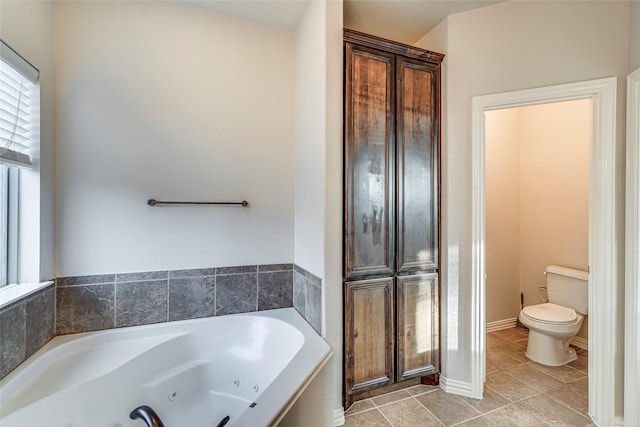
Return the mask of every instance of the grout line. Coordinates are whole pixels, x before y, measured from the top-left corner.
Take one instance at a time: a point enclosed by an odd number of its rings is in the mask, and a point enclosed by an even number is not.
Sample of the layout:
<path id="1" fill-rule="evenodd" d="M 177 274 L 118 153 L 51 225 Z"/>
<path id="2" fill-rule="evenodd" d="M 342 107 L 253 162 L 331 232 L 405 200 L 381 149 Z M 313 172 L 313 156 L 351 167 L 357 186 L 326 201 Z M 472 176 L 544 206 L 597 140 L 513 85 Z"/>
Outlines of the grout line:
<path id="1" fill-rule="evenodd" d="M 407 400 L 415 396 L 411 396 L 402 398 L 386 403 L 379 405 L 375 403 L 375 400 L 374 402 L 372 397 L 371 400 L 375 407 L 379 408 L 383 407 L 402 401 Z M 396 390 L 398 391 L 394 391 L 387 393 L 386 394 L 389 394 L 394 393 L 402 390 Z M 378 396 L 374 396 L 377 397 L 384 396 L 385 394 L 384 394 L 382 395 Z"/>
<path id="2" fill-rule="evenodd" d="M 415 399 L 426 411 L 438 421 L 441 425 L 446 426 L 446 424 L 441 421 L 438 417 L 423 404 L 420 400 L 416 399 Z"/>
<path id="3" fill-rule="evenodd" d="M 553 397 L 546 394 L 546 392 L 542 394 L 544 395 L 544 396 L 549 398 L 562 405 L 571 410 L 571 411 L 583 416 L 584 417 L 588 419 L 588 420 L 592 422 L 594 420 L 591 420 L 590 416 L 584 414 L 571 407 L 567 404 L 561 401 L 556 399 Z"/>
<path id="4" fill-rule="evenodd" d="M 389 424 L 390 426 L 395 427 L 393 424 L 382 411 L 378 408 L 376 408 L 378 411 L 382 416 Z"/>

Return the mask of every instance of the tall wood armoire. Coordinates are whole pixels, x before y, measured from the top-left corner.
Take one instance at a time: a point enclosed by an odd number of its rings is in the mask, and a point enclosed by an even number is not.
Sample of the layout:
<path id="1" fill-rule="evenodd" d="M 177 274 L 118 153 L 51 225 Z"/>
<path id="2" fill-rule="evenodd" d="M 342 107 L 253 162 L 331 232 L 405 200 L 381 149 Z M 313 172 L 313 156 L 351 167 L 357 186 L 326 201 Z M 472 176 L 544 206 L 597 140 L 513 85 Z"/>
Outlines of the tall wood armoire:
<path id="1" fill-rule="evenodd" d="M 345 63 L 344 113 L 344 362 L 345 408 L 356 400 L 422 382 L 437 382 L 439 370 L 439 224 L 440 65 L 444 55 L 345 29 L 344 34 Z"/>

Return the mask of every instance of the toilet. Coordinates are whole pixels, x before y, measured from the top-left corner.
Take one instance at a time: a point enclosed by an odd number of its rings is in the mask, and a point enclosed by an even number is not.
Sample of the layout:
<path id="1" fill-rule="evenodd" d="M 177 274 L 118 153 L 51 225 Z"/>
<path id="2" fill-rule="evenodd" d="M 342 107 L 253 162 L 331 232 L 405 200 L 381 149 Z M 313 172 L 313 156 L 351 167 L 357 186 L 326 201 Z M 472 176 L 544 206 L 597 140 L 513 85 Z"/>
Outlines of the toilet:
<path id="1" fill-rule="evenodd" d="M 519 319 L 522 324 L 529 328 L 529 336 L 526 355 L 529 359 L 548 366 L 560 366 L 570 362 L 577 358 L 575 350 L 568 346 L 581 327 L 584 319 L 584 315 L 588 313 L 588 272 L 550 264 L 545 271 L 548 302 L 540 304 L 524 307 L 520 313 Z"/>

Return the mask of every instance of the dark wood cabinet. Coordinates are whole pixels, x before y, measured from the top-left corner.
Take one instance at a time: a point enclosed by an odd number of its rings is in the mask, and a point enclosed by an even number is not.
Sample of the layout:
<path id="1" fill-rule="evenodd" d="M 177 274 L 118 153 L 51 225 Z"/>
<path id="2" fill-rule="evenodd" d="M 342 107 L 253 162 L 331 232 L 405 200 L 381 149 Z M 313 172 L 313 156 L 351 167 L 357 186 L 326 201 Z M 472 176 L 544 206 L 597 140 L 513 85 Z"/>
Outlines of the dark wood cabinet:
<path id="1" fill-rule="evenodd" d="M 345 406 L 379 388 L 383 391 L 404 380 L 439 373 L 439 357 L 438 277 L 439 271 L 439 157 L 440 67 L 443 55 L 345 29 L 344 152 L 344 220 L 345 352 Z"/>
<path id="2" fill-rule="evenodd" d="M 347 283 L 345 299 L 349 311 L 345 312 L 348 328 L 345 332 L 347 339 L 348 346 L 345 350 L 347 362 L 353 368 L 348 371 L 346 379 L 346 387 L 349 394 L 360 391 L 369 390 L 379 386 L 394 383 L 394 355 L 393 350 L 394 330 L 393 279 L 386 278 Z"/>

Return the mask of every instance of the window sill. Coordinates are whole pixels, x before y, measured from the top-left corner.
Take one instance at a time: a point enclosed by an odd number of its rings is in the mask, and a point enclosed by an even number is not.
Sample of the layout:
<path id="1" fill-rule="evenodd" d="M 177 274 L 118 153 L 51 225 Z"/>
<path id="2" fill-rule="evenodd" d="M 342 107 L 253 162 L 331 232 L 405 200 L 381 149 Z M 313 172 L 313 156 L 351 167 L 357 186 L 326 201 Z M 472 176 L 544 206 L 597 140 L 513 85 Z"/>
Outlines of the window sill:
<path id="1" fill-rule="evenodd" d="M 48 282 L 36 283 L 15 284 L 4 286 L 0 289 L 0 309 L 21 299 L 53 284 L 53 281 L 46 281 Z"/>

